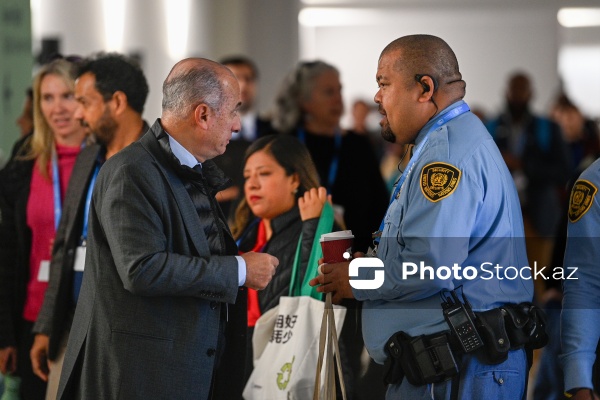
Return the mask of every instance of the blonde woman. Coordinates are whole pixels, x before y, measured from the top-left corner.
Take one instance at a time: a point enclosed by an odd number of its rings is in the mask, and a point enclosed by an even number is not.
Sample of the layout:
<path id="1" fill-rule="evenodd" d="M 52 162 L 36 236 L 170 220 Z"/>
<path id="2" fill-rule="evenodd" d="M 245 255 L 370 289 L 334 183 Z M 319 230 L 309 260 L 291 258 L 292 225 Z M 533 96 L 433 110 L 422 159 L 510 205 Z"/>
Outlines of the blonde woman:
<path id="1" fill-rule="evenodd" d="M 61 213 L 61 206 L 76 158 L 86 137 L 86 129 L 73 117 L 78 106 L 73 94 L 75 64 L 63 59 L 55 59 L 41 68 L 34 79 L 33 89 L 34 95 L 34 133 L 18 152 L 18 156 L 9 163 L 0 173 L 0 297 L 0 372 L 15 374 L 21 378 L 21 399 L 41 399 L 45 397 L 46 383 L 33 374 L 29 354 L 33 339 L 31 329 L 41 307 L 48 282 L 49 264 L 51 249 Z"/>

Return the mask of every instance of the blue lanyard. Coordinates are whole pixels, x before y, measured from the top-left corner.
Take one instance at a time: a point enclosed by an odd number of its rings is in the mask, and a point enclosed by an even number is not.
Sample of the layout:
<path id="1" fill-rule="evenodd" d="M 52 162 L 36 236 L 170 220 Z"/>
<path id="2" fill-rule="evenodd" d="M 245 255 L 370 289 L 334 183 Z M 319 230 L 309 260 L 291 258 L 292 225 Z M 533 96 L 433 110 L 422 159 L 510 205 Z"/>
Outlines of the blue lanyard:
<path id="1" fill-rule="evenodd" d="M 259 218 L 255 218 L 248 226 L 236 242 L 238 248 L 238 250 L 241 245 L 242 240 L 244 240 L 255 226 L 259 223 L 261 219 Z M 256 252 L 261 252 L 261 254 L 268 243 L 268 241 Z"/>
<path id="2" fill-rule="evenodd" d="M 330 194 L 336 178 L 338 168 L 342 142 L 342 137 L 341 132 L 338 128 L 335 132 L 334 141 L 334 153 L 330 164 L 328 173 L 327 190 Z M 306 144 L 306 133 L 303 128 L 298 128 L 297 132 L 299 140 L 304 144 Z"/>
<path id="3" fill-rule="evenodd" d="M 57 157 L 56 150 L 54 150 L 52 156 L 51 162 L 52 166 L 52 177 L 53 187 L 54 207 L 55 230 L 57 230 L 60 222 L 62 211 L 62 203 L 60 187 L 60 177 L 59 172 L 58 161 Z M 85 140 L 81 145 L 82 150 L 85 146 Z"/>
<path id="4" fill-rule="evenodd" d="M 86 245 L 88 226 L 88 222 L 90 207 L 92 196 L 93 190 L 98 173 L 99 173 L 100 165 L 98 162 L 97 164 L 89 184 L 87 193 L 84 211 L 84 217 L 83 224 L 82 239 L 81 243 L 84 247 Z"/>
<path id="5" fill-rule="evenodd" d="M 53 152 L 51 161 L 52 167 L 52 180 L 53 186 L 54 208 L 54 215 L 55 229 L 57 231 L 60 220 L 62 212 L 62 205 L 60 185 L 60 179 L 58 163 L 56 152 Z"/>
<path id="6" fill-rule="evenodd" d="M 469 106 L 465 102 L 459 106 L 451 110 L 439 118 L 430 128 L 421 142 L 416 148 L 407 166 L 401 176 L 392 195 L 387 209 L 399 196 L 399 194 L 404 183 L 411 171 L 421 152 L 428 140 L 431 133 L 435 130 L 449 122 L 449 121 L 470 110 Z M 385 215 L 382 220 L 377 234 L 381 235 L 383 231 L 385 223 Z M 375 243 L 379 243 L 381 237 L 375 237 L 374 239 Z"/>
<path id="7" fill-rule="evenodd" d="M 242 233 L 236 242 L 236 244 L 238 247 L 239 248 L 243 239 L 245 238 L 254 227 L 255 226 L 259 223 L 260 219 L 261 218 L 255 218 L 246 228 Z"/>

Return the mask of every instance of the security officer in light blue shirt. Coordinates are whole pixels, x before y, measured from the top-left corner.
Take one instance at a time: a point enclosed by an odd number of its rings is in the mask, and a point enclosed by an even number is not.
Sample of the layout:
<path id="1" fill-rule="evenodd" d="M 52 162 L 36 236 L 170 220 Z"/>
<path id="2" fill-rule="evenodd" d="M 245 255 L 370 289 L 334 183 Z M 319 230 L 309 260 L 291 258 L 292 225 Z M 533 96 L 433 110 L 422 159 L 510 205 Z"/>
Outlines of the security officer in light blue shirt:
<path id="1" fill-rule="evenodd" d="M 450 330 L 440 305 L 454 293 L 466 309 L 477 311 L 493 310 L 510 303 L 515 304 L 532 301 L 533 284 L 526 254 L 522 218 L 518 196 L 510 174 L 493 140 L 479 119 L 471 113 L 463 100 L 466 84 L 462 79 L 454 53 L 442 39 L 428 35 L 413 35 L 400 38 L 389 44 L 380 55 L 376 79 L 379 87 L 375 100 L 383 117 L 381 122 L 383 138 L 391 142 L 415 145 L 411 158 L 399 181 L 379 230 L 377 257 L 382 260 L 385 273 L 383 284 L 378 289 L 356 289 L 349 286 L 348 263 L 321 265 L 321 274 L 311 282 L 322 292 L 333 292 L 334 303 L 351 296 L 363 302 L 363 333 L 367 350 L 377 363 L 387 363 L 391 357 L 388 342 L 398 332 L 409 338 L 436 334 Z M 409 382 L 409 370 L 417 361 L 401 366 L 406 378 L 398 382 L 390 381 L 386 399 L 519 399 L 525 396 L 528 367 L 525 350 L 521 346 L 510 350 L 504 358 L 492 365 L 476 352 L 466 354 L 453 351 L 458 374 L 436 383 L 416 384 Z M 359 268 L 358 278 L 364 281 L 374 280 L 376 271 L 372 268 Z M 457 343 L 447 344 L 455 349 Z"/>
<path id="2" fill-rule="evenodd" d="M 568 217 L 568 236 L 564 262 L 567 277 L 574 271 L 571 278 L 563 281 L 564 294 L 561 318 L 561 338 L 562 352 L 560 359 L 564 371 L 565 387 L 566 392 L 573 395 L 572 399 L 597 399 L 592 391 L 594 387 L 592 380 L 594 362 L 596 358 L 596 351 L 600 338 L 600 298 L 598 294 L 600 287 L 600 274 L 597 269 L 600 258 L 600 248 L 597 241 L 600 236 L 600 201 L 598 197 L 598 188 L 600 188 L 600 158 L 584 171 L 574 185 L 571 193 Z"/>

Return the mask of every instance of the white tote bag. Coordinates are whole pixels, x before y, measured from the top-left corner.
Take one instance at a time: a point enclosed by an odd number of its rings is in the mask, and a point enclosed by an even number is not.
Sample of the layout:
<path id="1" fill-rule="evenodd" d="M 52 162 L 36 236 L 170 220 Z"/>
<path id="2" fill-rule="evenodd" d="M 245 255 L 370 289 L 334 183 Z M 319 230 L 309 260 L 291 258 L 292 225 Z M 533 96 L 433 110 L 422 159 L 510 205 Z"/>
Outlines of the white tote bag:
<path id="1" fill-rule="evenodd" d="M 242 394 L 245 400 L 309 399 L 313 397 L 315 386 L 315 376 L 319 355 L 319 342 L 325 303 L 308 296 L 288 297 L 280 297 L 279 305 L 263 314 L 256 323 L 253 339 L 254 369 Z M 341 331 L 346 309 L 340 306 L 333 306 L 333 312 L 338 338 Z M 321 390 L 325 384 L 326 379 L 321 379 Z"/>

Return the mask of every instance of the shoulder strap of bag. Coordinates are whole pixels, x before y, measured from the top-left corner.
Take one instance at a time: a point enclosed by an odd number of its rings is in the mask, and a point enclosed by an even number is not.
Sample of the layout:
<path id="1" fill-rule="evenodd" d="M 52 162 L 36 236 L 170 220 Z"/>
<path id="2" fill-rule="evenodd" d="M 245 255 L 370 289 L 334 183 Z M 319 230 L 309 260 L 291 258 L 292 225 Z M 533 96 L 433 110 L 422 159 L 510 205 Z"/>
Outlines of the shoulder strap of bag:
<path id="1" fill-rule="evenodd" d="M 292 277 L 289 294 L 291 296 L 309 296 L 322 301 L 322 294 L 316 291 L 316 287 L 311 287 L 308 283 L 311 279 L 317 275 L 318 269 L 318 260 L 323 257 L 321 246 L 319 240 L 322 234 L 331 232 L 333 227 L 334 213 L 332 206 L 329 202 L 325 202 L 315 234 L 311 251 L 303 282 L 299 282 L 298 276 L 298 272 L 301 263 L 302 233 L 300 236 L 296 250 L 292 272 Z"/>
<path id="2" fill-rule="evenodd" d="M 327 292 L 326 296 L 319 340 L 319 352 L 315 376 L 315 385 L 313 395 L 313 400 L 336 400 L 336 394 L 335 369 L 337 367 L 340 388 L 343 400 L 347 399 L 345 386 L 340 358 L 339 346 L 332 302 L 332 294 Z M 321 373 L 324 363 L 325 365 L 324 393 L 321 393 Z M 335 356 L 336 365 L 334 367 L 334 354 Z"/>

